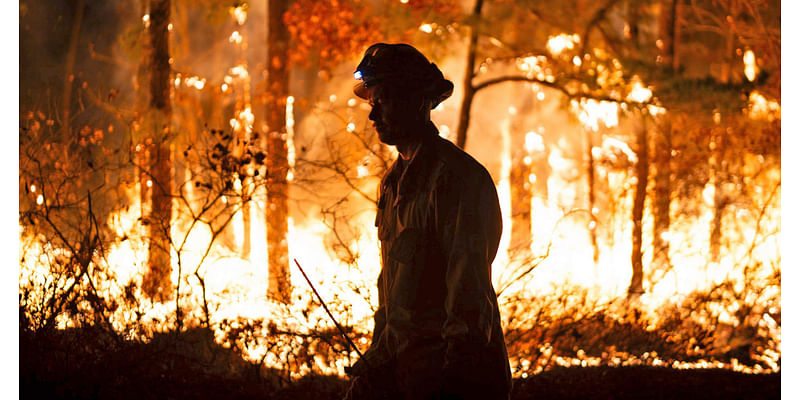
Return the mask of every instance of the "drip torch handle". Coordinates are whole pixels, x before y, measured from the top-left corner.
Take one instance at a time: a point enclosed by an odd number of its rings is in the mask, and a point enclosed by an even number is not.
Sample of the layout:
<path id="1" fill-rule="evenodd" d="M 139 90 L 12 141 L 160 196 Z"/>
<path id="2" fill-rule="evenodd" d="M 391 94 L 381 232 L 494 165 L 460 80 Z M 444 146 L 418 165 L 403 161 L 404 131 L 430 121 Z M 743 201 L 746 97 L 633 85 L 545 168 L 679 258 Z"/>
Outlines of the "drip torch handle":
<path id="1" fill-rule="evenodd" d="M 344 329 L 338 322 L 333 315 L 329 310 L 325 302 L 314 286 L 297 260 L 298 259 L 293 259 L 298 268 L 307 282 L 318 299 L 323 308 L 340 332 L 346 341 L 350 346 L 358 355 L 364 362 L 368 364 L 367 361 L 354 343 L 349 337 Z"/>

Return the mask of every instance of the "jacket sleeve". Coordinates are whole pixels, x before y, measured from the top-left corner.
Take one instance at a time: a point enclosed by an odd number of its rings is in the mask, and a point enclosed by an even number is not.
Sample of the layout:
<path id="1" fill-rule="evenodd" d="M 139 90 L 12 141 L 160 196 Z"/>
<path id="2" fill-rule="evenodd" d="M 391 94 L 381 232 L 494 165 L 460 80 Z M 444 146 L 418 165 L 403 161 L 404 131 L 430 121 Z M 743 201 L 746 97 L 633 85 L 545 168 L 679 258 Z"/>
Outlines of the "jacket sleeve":
<path id="1" fill-rule="evenodd" d="M 376 343 L 381 335 L 386 325 L 386 317 L 385 300 L 383 299 L 383 295 L 380 289 L 382 287 L 383 273 L 381 272 L 378 279 L 379 304 L 378 308 L 373 315 L 374 326 L 372 338 L 372 343 Z"/>
<path id="2" fill-rule="evenodd" d="M 451 177 L 441 185 L 436 197 L 437 236 L 446 262 L 446 295 L 445 300 L 446 320 L 443 326 L 442 335 L 448 345 L 445 360 L 445 372 L 465 368 L 474 368 L 479 361 L 477 357 L 480 350 L 490 342 L 497 304 L 491 282 L 491 264 L 496 254 L 502 230 L 502 222 L 496 190 L 490 178 L 487 176 L 472 183 Z"/>

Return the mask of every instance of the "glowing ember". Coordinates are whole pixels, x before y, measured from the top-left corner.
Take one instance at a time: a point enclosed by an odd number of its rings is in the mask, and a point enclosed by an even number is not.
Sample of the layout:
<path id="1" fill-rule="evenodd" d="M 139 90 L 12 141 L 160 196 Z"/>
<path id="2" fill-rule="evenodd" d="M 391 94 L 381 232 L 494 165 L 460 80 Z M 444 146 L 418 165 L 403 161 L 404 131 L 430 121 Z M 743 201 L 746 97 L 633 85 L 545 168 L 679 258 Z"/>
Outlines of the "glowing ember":
<path id="1" fill-rule="evenodd" d="M 197 76 L 190 76 L 192 77 L 185 78 L 183 82 L 184 82 L 185 85 L 189 87 L 193 87 L 198 90 L 202 90 L 205 86 L 206 80 L 207 79 L 203 78 L 202 79 Z"/>
<path id="2" fill-rule="evenodd" d="M 545 148 L 542 136 L 533 131 L 529 131 L 525 137 L 525 148 L 528 153 L 531 153 L 544 151 Z"/>
<path id="3" fill-rule="evenodd" d="M 743 56 L 744 68 L 744 72 L 746 77 L 750 82 L 754 81 L 758 72 L 758 68 L 756 64 L 756 59 L 755 55 L 753 51 L 748 49 Z"/>
<path id="4" fill-rule="evenodd" d="M 574 49 L 575 45 L 580 42 L 580 37 L 576 34 L 571 35 L 564 33 L 558 35 L 550 37 L 547 42 L 546 46 L 548 50 L 552 55 L 557 56 L 566 50 L 570 50 Z"/>
<path id="5" fill-rule="evenodd" d="M 247 18 L 247 4 L 236 7 L 230 8 L 230 12 L 239 25 L 243 25 Z"/>
<path id="6" fill-rule="evenodd" d="M 652 96 L 652 91 L 644 86 L 641 81 L 638 77 L 634 77 L 632 84 L 631 90 L 627 97 L 628 100 L 641 103 L 647 102 Z"/>
<path id="7" fill-rule="evenodd" d="M 771 121 L 781 118 L 781 107 L 779 102 L 774 100 L 769 100 L 762 94 L 754 90 L 749 97 L 749 117 L 753 119 L 761 119 Z"/>
<path id="8" fill-rule="evenodd" d="M 243 40 L 243 36 L 237 31 L 235 31 L 230 35 L 229 40 L 230 43 L 241 44 Z"/>
<path id="9" fill-rule="evenodd" d="M 238 120 L 243 121 L 243 127 L 246 132 L 252 132 L 253 125 L 254 121 L 254 116 L 252 112 L 250 106 L 244 108 L 238 115 Z"/>
<path id="10" fill-rule="evenodd" d="M 229 70 L 229 74 L 239 79 L 245 79 L 249 77 L 249 74 L 245 65 L 238 65 L 233 67 Z M 226 78 L 225 82 L 230 84 L 232 82 L 229 82 Z"/>
<path id="11" fill-rule="evenodd" d="M 582 99 L 579 103 L 576 99 L 571 101 L 571 109 L 578 117 L 581 123 L 586 127 L 597 132 L 600 122 L 607 127 L 613 127 L 619 125 L 618 117 L 619 107 L 616 102 L 603 101 L 599 101 L 592 99 Z"/>
<path id="12" fill-rule="evenodd" d="M 287 163 L 289 167 L 287 174 L 287 180 L 291 182 L 294 178 L 295 173 L 294 168 L 296 160 L 296 153 L 294 141 L 295 136 L 294 125 L 295 127 L 294 108 L 295 99 L 294 96 L 287 96 L 286 103 L 286 127 L 287 135 L 286 139 L 287 147 Z"/>

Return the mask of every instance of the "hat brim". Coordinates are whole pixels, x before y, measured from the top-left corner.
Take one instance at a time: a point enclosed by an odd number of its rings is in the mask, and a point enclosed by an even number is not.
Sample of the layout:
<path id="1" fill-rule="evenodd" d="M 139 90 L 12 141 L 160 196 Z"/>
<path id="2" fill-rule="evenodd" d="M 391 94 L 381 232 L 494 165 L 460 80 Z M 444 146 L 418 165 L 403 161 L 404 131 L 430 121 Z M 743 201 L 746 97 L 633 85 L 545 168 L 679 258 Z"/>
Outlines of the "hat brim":
<path id="1" fill-rule="evenodd" d="M 435 107 L 448 98 L 452 96 L 454 87 L 453 83 L 445 79 L 436 82 L 433 92 L 439 94 L 433 97 L 434 104 L 431 106 Z M 371 100 L 373 89 L 374 91 L 374 85 L 370 88 L 365 81 L 361 80 L 354 85 L 353 91 L 356 96 L 365 100 Z"/>
<path id="2" fill-rule="evenodd" d="M 367 87 L 366 82 L 362 80 L 354 85 L 353 90 L 354 94 L 360 98 L 366 100 L 370 100 L 371 94 L 371 89 Z"/>

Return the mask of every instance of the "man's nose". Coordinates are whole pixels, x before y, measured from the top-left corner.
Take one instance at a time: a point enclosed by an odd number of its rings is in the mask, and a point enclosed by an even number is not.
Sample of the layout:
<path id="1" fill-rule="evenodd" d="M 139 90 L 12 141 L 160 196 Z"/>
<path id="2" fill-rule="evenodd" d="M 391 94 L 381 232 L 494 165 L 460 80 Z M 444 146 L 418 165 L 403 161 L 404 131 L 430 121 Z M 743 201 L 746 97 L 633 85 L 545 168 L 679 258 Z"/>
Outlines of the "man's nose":
<path id="1" fill-rule="evenodd" d="M 376 105 L 373 105 L 371 112 L 369 114 L 368 118 L 372 121 L 373 121 L 377 122 L 379 118 L 380 113 L 379 111 L 379 107 L 376 103 Z"/>

